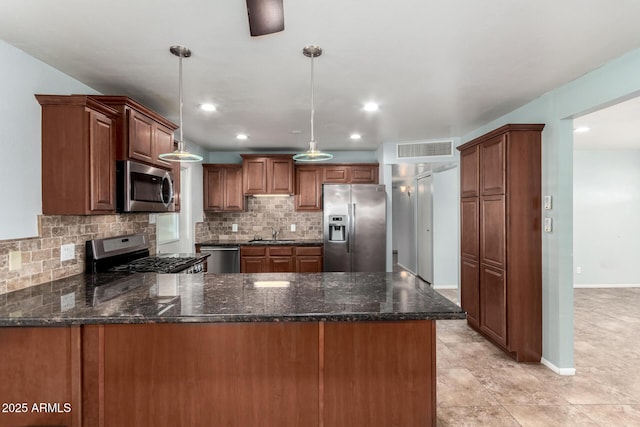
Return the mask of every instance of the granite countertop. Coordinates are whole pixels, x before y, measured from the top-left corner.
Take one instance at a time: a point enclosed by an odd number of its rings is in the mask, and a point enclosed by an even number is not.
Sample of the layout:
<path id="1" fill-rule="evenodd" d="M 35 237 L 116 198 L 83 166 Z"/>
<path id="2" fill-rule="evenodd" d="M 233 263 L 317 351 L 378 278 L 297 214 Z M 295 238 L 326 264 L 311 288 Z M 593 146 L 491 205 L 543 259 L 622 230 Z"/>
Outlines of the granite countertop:
<path id="1" fill-rule="evenodd" d="M 445 298 L 410 273 L 322 273 L 202 274 L 112 273 L 82 274 L 6 294 L 0 295 L 0 326 L 59 326 L 79 324 L 170 323 L 349 321 L 378 321 L 462 319 L 466 316 L 462 309 Z"/>
<path id="2" fill-rule="evenodd" d="M 307 239 L 296 239 L 290 240 L 286 239 L 270 240 L 265 239 L 263 240 L 257 240 L 249 241 L 251 240 L 235 241 L 209 241 L 198 243 L 196 244 L 204 247 L 209 246 L 231 247 L 244 246 L 256 246 L 273 245 L 296 246 L 323 246 L 323 240 Z"/>

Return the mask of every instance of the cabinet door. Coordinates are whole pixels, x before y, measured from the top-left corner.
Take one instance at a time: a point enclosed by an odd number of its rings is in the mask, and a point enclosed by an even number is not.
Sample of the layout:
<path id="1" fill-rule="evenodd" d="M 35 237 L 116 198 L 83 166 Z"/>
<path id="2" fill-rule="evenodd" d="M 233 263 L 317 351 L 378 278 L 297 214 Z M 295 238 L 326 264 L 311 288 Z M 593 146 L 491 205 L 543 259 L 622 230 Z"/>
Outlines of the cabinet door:
<path id="1" fill-rule="evenodd" d="M 203 165 L 204 186 L 203 190 L 204 198 L 204 211 L 218 211 L 223 209 L 224 204 L 223 200 L 224 196 L 223 181 L 224 183 L 223 169 L 210 167 L 207 165 Z"/>
<path id="2" fill-rule="evenodd" d="M 378 166 L 360 165 L 355 165 L 350 167 L 350 182 L 356 184 L 378 184 Z"/>
<path id="3" fill-rule="evenodd" d="M 480 275 L 480 329 L 500 345 L 507 348 L 507 319 L 506 296 L 506 277 L 503 270 L 482 265 Z"/>
<path id="4" fill-rule="evenodd" d="M 300 273 L 317 273 L 322 272 L 323 268 L 322 256 L 296 256 L 296 267 L 295 272 Z"/>
<path id="5" fill-rule="evenodd" d="M 161 161 L 158 156 L 163 153 L 168 153 L 174 151 L 174 138 L 173 131 L 157 123 L 154 125 L 153 152 L 153 163 L 159 166 L 171 168 L 173 167 L 173 162 Z"/>
<path id="6" fill-rule="evenodd" d="M 465 198 L 461 199 L 461 254 L 462 256 L 475 261 L 479 261 L 479 199 L 474 197 L 475 198 Z"/>
<path id="7" fill-rule="evenodd" d="M 506 135 L 500 135 L 485 142 L 480 145 L 480 175 L 481 195 L 489 195 L 504 194 L 506 190 L 505 181 Z"/>
<path id="8" fill-rule="evenodd" d="M 505 196 L 501 195 L 495 196 L 480 197 L 481 208 L 480 217 L 480 256 L 481 263 L 505 270 L 506 268 L 506 217 Z"/>
<path id="9" fill-rule="evenodd" d="M 350 178 L 349 175 L 349 167 L 342 165 L 328 165 L 323 167 L 323 183 L 349 183 Z"/>
<path id="10" fill-rule="evenodd" d="M 269 159 L 267 177 L 268 192 L 271 194 L 293 194 L 293 159 Z"/>
<path id="11" fill-rule="evenodd" d="M 224 198 L 223 211 L 245 211 L 245 198 L 243 194 L 243 171 L 241 166 L 236 167 L 228 168 L 225 169 L 224 180 Z"/>
<path id="12" fill-rule="evenodd" d="M 265 194 L 267 191 L 267 165 L 268 161 L 267 158 L 253 158 L 251 159 L 244 159 L 243 164 L 243 192 L 245 195 L 260 194 Z"/>
<path id="13" fill-rule="evenodd" d="M 479 153 L 478 146 L 474 146 L 465 150 L 460 153 L 461 175 L 461 188 L 460 197 L 475 197 L 479 195 Z"/>
<path id="14" fill-rule="evenodd" d="M 461 306 L 467 313 L 467 321 L 474 326 L 479 327 L 480 325 L 480 312 L 479 305 L 480 301 L 479 288 L 479 265 L 477 261 L 467 259 L 463 257 L 461 260 Z"/>
<path id="15" fill-rule="evenodd" d="M 268 271 L 276 273 L 285 272 L 295 272 L 295 268 L 294 259 L 292 256 L 270 256 L 268 261 L 269 265 Z"/>
<path id="16" fill-rule="evenodd" d="M 115 210 L 115 172 L 114 168 L 115 162 L 115 135 L 114 131 L 113 120 L 105 115 L 95 111 L 89 111 L 89 126 L 90 130 L 89 135 L 90 159 L 90 211 L 111 211 Z"/>
<path id="17" fill-rule="evenodd" d="M 153 154 L 153 135 L 154 121 L 150 118 L 129 108 L 129 127 L 129 150 L 128 157 L 148 163 L 154 163 Z"/>
<path id="18" fill-rule="evenodd" d="M 295 209 L 298 211 L 322 211 L 322 172 L 321 167 L 315 166 L 298 166 L 296 169 L 296 182 Z"/>
<path id="19" fill-rule="evenodd" d="M 241 257 L 241 273 L 261 273 L 268 272 L 267 257 Z"/>

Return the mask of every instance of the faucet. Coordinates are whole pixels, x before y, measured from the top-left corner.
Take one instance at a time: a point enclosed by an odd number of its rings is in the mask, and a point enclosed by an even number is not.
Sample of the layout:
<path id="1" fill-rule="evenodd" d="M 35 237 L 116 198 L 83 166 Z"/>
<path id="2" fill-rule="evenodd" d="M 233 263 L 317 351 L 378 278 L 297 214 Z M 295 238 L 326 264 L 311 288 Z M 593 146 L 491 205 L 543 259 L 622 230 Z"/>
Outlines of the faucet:
<path id="1" fill-rule="evenodd" d="M 277 240 L 278 237 L 280 233 L 280 230 L 276 230 L 276 229 L 272 227 L 272 240 Z"/>

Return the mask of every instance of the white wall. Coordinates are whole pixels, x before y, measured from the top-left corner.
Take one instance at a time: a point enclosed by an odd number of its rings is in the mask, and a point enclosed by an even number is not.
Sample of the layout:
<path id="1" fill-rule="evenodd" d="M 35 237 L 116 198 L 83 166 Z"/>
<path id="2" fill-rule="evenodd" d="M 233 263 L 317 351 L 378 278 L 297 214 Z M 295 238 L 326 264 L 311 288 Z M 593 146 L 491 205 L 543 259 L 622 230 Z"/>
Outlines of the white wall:
<path id="1" fill-rule="evenodd" d="M 542 240 L 543 274 L 543 363 L 558 372 L 570 374 L 574 372 L 573 343 L 573 152 L 572 117 L 584 114 L 638 95 L 640 90 L 640 48 L 610 62 L 591 72 L 477 129 L 461 138 L 461 144 L 507 123 L 546 123 L 542 138 L 542 190 L 544 195 L 552 195 L 554 199 L 553 209 L 544 213 L 554 221 L 553 233 L 543 233 Z"/>
<path id="2" fill-rule="evenodd" d="M 3 184 L 0 214 L 0 240 L 38 236 L 38 225 L 37 216 L 42 213 L 41 194 L 41 108 L 33 94 L 71 94 L 75 93 L 94 94 L 98 92 L 14 47 L 0 40 L 0 55 L 2 62 L 0 69 L 0 148 L 3 158 L 0 174 L 0 180 Z"/>
<path id="3" fill-rule="evenodd" d="M 574 285 L 640 285 L 640 271 L 637 266 L 640 249 L 640 171 L 640 150 L 575 150 L 574 155 L 574 245 Z M 577 267 L 581 267 L 581 273 L 577 274 Z"/>
<path id="4" fill-rule="evenodd" d="M 458 178 L 459 174 L 458 167 L 432 174 L 433 182 L 433 242 L 434 252 L 433 257 L 434 288 L 458 288 L 459 280 L 459 253 L 459 182 Z"/>

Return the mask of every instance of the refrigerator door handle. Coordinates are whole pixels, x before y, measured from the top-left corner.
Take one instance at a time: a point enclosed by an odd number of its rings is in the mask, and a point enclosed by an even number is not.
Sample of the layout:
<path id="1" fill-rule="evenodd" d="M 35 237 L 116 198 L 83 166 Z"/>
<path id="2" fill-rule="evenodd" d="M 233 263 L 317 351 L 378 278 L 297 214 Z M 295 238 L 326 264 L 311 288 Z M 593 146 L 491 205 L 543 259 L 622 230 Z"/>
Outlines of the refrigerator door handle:
<path id="1" fill-rule="evenodd" d="M 350 253 L 350 247 L 351 227 L 351 215 L 350 217 L 351 209 L 351 204 L 347 204 L 347 222 L 348 220 L 347 226 L 345 232 L 346 249 L 346 253 Z"/>
<path id="2" fill-rule="evenodd" d="M 352 244 L 352 248 L 354 252 L 356 249 L 356 204 L 354 203 L 352 204 L 351 221 L 351 228 L 353 241 Z"/>

